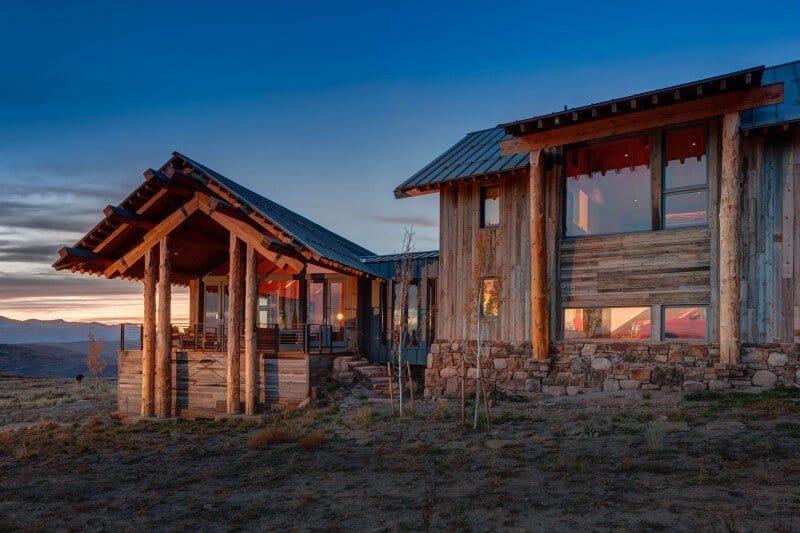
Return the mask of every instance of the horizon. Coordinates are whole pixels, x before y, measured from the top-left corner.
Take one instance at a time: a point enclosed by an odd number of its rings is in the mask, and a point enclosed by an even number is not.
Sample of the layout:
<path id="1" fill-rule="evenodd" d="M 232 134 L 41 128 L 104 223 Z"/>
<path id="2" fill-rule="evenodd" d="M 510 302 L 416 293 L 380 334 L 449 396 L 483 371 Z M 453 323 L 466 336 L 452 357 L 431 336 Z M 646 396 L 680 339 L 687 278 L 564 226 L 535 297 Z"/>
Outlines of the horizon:
<path id="1" fill-rule="evenodd" d="M 754 11 L 745 2 L 692 6 L 692 13 L 666 13 L 644 25 L 636 8 L 578 3 L 545 11 L 524 3 L 503 6 L 425 5 L 425 18 L 408 5 L 319 4 L 308 17 L 308 7 L 251 5 L 234 11 L 203 3 L 161 5 L 149 2 L 115 7 L 113 19 L 99 1 L 72 5 L 47 4 L 34 12 L 23 2 L 4 4 L 0 40 L 13 54 L 0 78 L 0 91 L 7 105 L 0 112 L 0 179 L 6 195 L 0 202 L 0 315 L 10 318 L 108 323 L 141 322 L 142 284 L 53 271 L 59 247 L 73 244 L 100 220 L 105 205 L 118 203 L 142 181 L 142 171 L 159 166 L 178 150 L 245 186 L 375 252 L 390 253 L 400 249 L 404 226 L 415 226 L 417 250 L 438 249 L 438 194 L 395 200 L 392 190 L 468 133 L 510 121 L 760 65 L 770 66 L 800 59 L 800 36 L 796 30 L 796 4 L 786 2 L 774 7 L 790 16 L 774 17 L 771 10 Z M 516 20 L 534 21 L 538 38 L 521 47 L 523 33 L 508 21 L 511 12 Z M 188 294 L 177 287 L 172 298 L 175 321 L 186 320 Z M 595 33 L 604 21 L 625 31 Z M 571 31 L 563 35 L 565 16 L 569 15 Z"/>

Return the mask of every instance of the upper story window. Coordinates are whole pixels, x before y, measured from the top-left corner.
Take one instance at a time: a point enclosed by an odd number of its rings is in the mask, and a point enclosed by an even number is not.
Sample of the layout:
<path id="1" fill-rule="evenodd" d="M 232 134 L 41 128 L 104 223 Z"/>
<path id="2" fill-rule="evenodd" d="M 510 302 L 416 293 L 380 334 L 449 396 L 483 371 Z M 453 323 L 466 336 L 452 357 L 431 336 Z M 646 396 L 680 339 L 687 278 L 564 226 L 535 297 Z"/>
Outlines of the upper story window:
<path id="1" fill-rule="evenodd" d="M 707 134 L 705 126 L 700 126 L 667 131 L 664 137 L 663 200 L 663 228 L 670 228 L 708 224 L 708 181 L 707 158 Z"/>
<path id="2" fill-rule="evenodd" d="M 500 209 L 499 202 L 500 190 L 499 186 L 481 187 L 481 228 L 495 227 L 499 225 L 499 214 Z"/>
<path id="3" fill-rule="evenodd" d="M 566 237 L 620 233 L 652 229 L 652 217 L 650 145 L 648 136 L 635 136 L 616 141 L 600 143 L 568 150 L 566 157 L 566 216 L 565 233 Z"/>

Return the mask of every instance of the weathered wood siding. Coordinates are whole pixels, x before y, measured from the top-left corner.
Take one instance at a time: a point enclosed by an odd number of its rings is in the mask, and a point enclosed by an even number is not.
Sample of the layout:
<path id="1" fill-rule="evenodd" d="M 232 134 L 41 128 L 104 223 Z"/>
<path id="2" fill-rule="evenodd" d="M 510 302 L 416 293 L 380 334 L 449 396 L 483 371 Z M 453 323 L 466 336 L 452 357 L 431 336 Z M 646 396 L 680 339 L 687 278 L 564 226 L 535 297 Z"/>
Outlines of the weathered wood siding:
<path id="1" fill-rule="evenodd" d="M 226 412 L 226 388 L 227 355 L 223 353 L 189 351 L 185 352 L 173 352 L 171 360 L 172 384 L 172 412 L 180 415 L 181 410 Z M 258 356 L 257 378 L 258 402 L 262 405 L 267 402 L 299 402 L 306 398 L 310 386 L 321 382 L 324 377 L 330 373 L 331 356 L 317 356 L 275 359 Z M 139 414 L 141 400 L 142 352 L 138 350 L 119 351 L 118 360 L 118 411 L 125 413 Z M 240 386 L 244 387 L 244 368 L 242 364 Z"/>
<path id="2" fill-rule="evenodd" d="M 800 274 L 800 263 L 796 256 L 800 243 L 800 226 L 797 218 L 800 213 L 800 128 L 795 128 L 793 133 L 758 135 L 744 138 L 742 142 L 744 185 L 741 213 L 741 224 L 743 243 L 741 257 L 741 307 L 742 341 L 751 343 L 800 342 L 800 283 L 796 282 Z"/>
<path id="3" fill-rule="evenodd" d="M 444 186 L 440 193 L 440 256 L 438 286 L 437 338 L 462 340 L 474 337 L 474 327 L 470 328 L 465 313 L 469 274 L 477 232 L 490 232 L 498 244 L 496 252 L 496 276 L 501 280 L 502 300 L 499 317 L 490 321 L 486 338 L 515 342 L 528 341 L 530 336 L 530 255 L 528 201 L 528 175 L 505 176 L 500 182 L 500 222 L 497 228 L 480 228 L 480 185 L 476 183 L 461 183 Z"/>

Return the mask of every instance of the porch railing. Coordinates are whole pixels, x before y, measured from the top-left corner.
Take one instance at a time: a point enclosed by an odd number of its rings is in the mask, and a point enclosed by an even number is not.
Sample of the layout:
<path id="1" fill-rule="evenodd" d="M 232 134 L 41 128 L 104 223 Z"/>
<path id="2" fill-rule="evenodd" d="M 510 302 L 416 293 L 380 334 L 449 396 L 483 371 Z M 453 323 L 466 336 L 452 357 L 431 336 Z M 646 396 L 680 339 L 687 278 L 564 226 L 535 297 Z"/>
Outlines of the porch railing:
<path id="1" fill-rule="evenodd" d="M 332 354 L 334 337 L 333 326 L 329 324 L 291 324 L 287 325 L 267 324 L 256 327 L 256 344 L 258 352 L 273 354 L 295 352 L 311 354 Z M 227 325 L 220 325 L 173 323 L 171 327 L 171 344 L 173 349 L 199 351 L 224 352 L 228 350 L 229 332 Z M 120 350 L 143 349 L 143 328 L 141 324 L 120 323 Z M 240 346 L 244 351 L 244 328 L 239 333 L 241 341 Z"/>

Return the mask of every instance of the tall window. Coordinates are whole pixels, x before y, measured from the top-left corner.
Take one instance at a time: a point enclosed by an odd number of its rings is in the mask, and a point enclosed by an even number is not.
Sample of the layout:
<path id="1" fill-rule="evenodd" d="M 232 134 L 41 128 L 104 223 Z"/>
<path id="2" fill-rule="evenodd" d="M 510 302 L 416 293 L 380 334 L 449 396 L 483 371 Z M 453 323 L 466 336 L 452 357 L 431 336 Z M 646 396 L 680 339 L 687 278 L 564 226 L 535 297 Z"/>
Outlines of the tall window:
<path id="1" fill-rule="evenodd" d="M 668 131 L 665 135 L 663 185 L 663 228 L 672 228 L 708 224 L 708 182 L 707 159 L 707 137 L 705 125 Z"/>
<path id="2" fill-rule="evenodd" d="M 567 237 L 619 233 L 652 229 L 652 218 L 650 146 L 647 136 L 637 136 L 620 140 L 571 149 L 566 154 L 566 216 L 565 233 Z"/>
<path id="3" fill-rule="evenodd" d="M 499 226 L 499 202 L 500 190 L 499 186 L 494 186 L 490 187 L 481 187 L 481 227 L 486 228 Z"/>
<path id="4" fill-rule="evenodd" d="M 487 318 L 498 317 L 500 308 L 499 295 L 499 285 L 497 277 L 490 277 L 482 279 L 481 310 L 482 316 Z"/>
<path id="5" fill-rule="evenodd" d="M 429 278 L 427 281 L 427 300 L 428 304 L 427 319 L 427 342 L 431 343 L 435 340 L 436 328 L 436 278 Z"/>
<path id="6" fill-rule="evenodd" d="M 394 327 L 397 332 L 401 327 L 404 321 L 407 325 L 407 341 L 410 346 L 418 346 L 420 338 L 419 307 L 419 289 L 418 280 L 411 280 L 408 290 L 407 301 L 405 308 L 403 308 L 401 294 L 402 286 L 398 283 L 394 282 L 394 295 L 393 299 L 394 305 Z"/>

